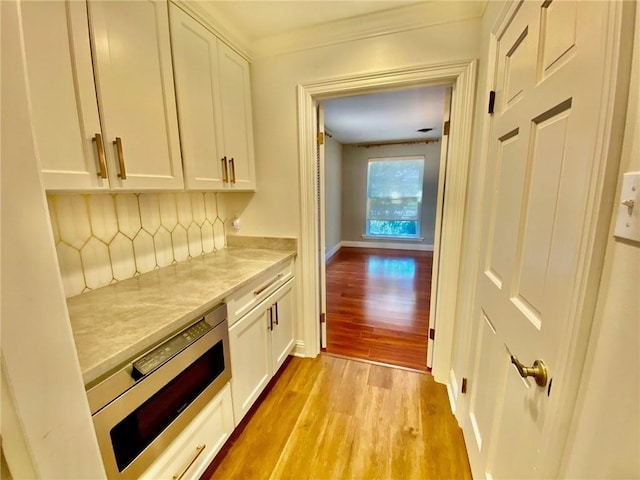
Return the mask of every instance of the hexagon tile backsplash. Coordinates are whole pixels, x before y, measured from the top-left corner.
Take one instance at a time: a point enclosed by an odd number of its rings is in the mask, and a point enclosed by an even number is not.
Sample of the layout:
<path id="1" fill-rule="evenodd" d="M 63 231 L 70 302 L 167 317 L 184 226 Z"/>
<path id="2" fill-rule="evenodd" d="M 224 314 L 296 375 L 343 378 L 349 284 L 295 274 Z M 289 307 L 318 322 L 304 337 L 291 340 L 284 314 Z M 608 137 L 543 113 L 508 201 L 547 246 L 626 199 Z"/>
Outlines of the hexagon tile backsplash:
<path id="1" fill-rule="evenodd" d="M 176 193 L 66 194 L 51 194 L 47 196 L 51 220 L 65 293 L 67 298 L 197 256 L 212 252 L 225 246 L 225 223 L 226 215 L 223 195 L 210 192 L 180 192 Z"/>

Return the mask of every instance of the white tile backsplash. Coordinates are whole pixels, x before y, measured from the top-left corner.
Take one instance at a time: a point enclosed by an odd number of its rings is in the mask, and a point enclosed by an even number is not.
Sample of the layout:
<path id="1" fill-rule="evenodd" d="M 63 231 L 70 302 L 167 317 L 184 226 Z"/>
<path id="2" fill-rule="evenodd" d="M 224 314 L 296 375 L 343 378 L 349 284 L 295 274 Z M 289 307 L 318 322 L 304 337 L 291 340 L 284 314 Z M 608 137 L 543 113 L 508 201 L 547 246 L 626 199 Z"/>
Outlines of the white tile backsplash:
<path id="1" fill-rule="evenodd" d="M 109 246 L 109 250 L 114 279 L 119 281 L 131 278 L 136 274 L 136 266 L 133 247 L 133 242 L 122 233 L 118 233 L 110 244 Z"/>
<path id="2" fill-rule="evenodd" d="M 135 195 L 128 195 L 115 195 L 115 201 L 118 224 L 118 230 L 130 239 L 133 240 L 141 228 L 140 214 L 138 201 L 138 197 Z"/>
<path id="3" fill-rule="evenodd" d="M 111 263 L 107 244 L 95 237 L 91 237 L 81 250 L 81 257 L 85 278 L 86 286 L 91 289 L 95 289 L 110 284 L 113 278 Z"/>
<path id="4" fill-rule="evenodd" d="M 88 206 L 90 213 L 90 223 L 93 236 L 108 244 L 111 242 L 118 232 L 118 225 L 114 199 L 112 195 L 91 195 L 87 197 Z"/>
<path id="5" fill-rule="evenodd" d="M 211 192 L 168 193 L 78 194 L 64 194 L 48 195 L 48 202 L 65 294 L 69 297 L 148 272 L 152 270 L 223 248 L 226 243 L 225 228 L 226 214 L 222 195 Z"/>
<path id="6" fill-rule="evenodd" d="M 91 228 L 89 219 L 86 199 L 82 196 L 70 195 L 68 196 L 59 196 L 54 198 L 53 204 L 57 212 L 58 226 L 60 234 L 60 240 L 77 249 L 81 249 L 91 236 Z"/>

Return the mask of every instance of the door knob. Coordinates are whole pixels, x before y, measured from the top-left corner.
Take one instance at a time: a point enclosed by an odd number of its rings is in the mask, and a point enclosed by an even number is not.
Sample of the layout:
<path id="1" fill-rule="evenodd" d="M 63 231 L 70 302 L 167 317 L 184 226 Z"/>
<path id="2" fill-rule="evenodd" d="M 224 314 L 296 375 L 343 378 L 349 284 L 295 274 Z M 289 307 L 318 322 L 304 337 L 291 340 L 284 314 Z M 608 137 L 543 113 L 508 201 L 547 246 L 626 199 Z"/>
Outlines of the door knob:
<path id="1" fill-rule="evenodd" d="M 511 363 L 515 365 L 519 373 L 522 378 L 534 377 L 537 385 L 542 387 L 546 386 L 548 379 L 548 374 L 546 366 L 542 360 L 535 360 L 532 367 L 527 367 L 520 362 L 516 356 L 511 355 Z"/>

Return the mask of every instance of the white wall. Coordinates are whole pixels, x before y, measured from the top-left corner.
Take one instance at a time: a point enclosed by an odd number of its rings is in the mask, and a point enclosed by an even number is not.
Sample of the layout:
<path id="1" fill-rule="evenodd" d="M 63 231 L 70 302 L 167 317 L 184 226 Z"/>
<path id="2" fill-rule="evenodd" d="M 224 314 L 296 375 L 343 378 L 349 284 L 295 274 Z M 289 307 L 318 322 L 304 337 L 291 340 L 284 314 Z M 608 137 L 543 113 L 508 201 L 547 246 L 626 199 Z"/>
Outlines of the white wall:
<path id="1" fill-rule="evenodd" d="M 330 253 L 335 250 L 342 238 L 342 145 L 330 136 L 325 135 L 325 229 L 326 253 Z"/>
<path id="2" fill-rule="evenodd" d="M 344 145 L 343 150 L 343 172 L 342 195 L 343 210 L 342 219 L 342 240 L 363 242 L 372 241 L 381 241 L 376 239 L 362 239 L 366 226 L 368 158 L 375 158 L 401 156 L 423 155 L 425 159 L 423 186 L 423 197 L 421 217 L 421 235 L 425 239 L 420 242 L 411 242 L 412 245 L 434 246 L 434 235 L 441 146 L 440 142 L 425 144 L 418 144 L 394 145 L 364 148 L 353 145 Z M 396 241 L 385 238 L 384 243 L 397 243 L 406 245 L 406 241 Z"/>
<path id="3" fill-rule="evenodd" d="M 244 211 L 242 220 L 245 235 L 298 236 L 300 229 L 298 143 L 296 86 L 301 83 L 403 67 L 477 58 L 478 51 L 479 19 L 446 24 L 405 32 L 312 49 L 285 55 L 256 59 L 251 68 L 257 179 L 257 192 Z"/>
<path id="4" fill-rule="evenodd" d="M 231 207 L 230 214 L 238 213 L 233 209 L 242 211 L 243 235 L 299 236 L 301 215 L 299 178 L 297 86 L 308 82 L 413 66 L 433 64 L 477 58 L 479 53 L 479 34 L 480 18 L 444 24 L 393 34 L 384 35 L 255 60 L 251 70 L 256 165 L 257 191 L 254 196 L 244 198 L 244 205 Z M 300 287 L 298 291 L 297 340 L 303 341 L 304 321 Z M 303 278 L 298 262 L 297 276 Z"/>
<path id="5" fill-rule="evenodd" d="M 640 277 L 640 243 L 615 239 L 612 227 L 608 240 L 605 262 L 589 349 L 574 419 L 576 424 L 568 443 L 566 468 L 562 476 L 568 478 L 640 478 L 640 299 L 639 295 Z M 637 7 L 632 74 L 625 132 L 616 200 L 620 195 L 620 187 L 623 172 L 640 171 L 640 30 L 640 8 Z"/>

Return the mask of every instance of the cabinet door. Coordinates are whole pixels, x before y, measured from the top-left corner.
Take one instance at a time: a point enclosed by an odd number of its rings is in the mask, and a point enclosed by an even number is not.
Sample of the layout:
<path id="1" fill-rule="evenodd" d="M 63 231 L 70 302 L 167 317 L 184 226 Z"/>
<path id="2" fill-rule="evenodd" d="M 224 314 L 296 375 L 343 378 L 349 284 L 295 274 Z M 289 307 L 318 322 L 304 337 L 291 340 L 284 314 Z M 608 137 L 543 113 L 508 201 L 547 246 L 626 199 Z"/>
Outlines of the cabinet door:
<path id="1" fill-rule="evenodd" d="M 264 307 L 260 305 L 245 316 L 229 329 L 230 352 L 232 375 L 231 381 L 233 402 L 234 418 L 237 426 L 269 381 L 271 377 L 270 361 L 268 316 Z"/>
<path id="2" fill-rule="evenodd" d="M 88 4 L 96 83 L 108 162 L 111 189 L 119 190 L 182 189 L 183 183 L 169 35 L 168 8 L 166 1 L 94 1 L 90 0 Z M 121 138 L 123 155 L 119 156 L 114 141 Z M 126 171 L 126 180 L 120 178 L 122 172 L 121 159 Z"/>
<path id="3" fill-rule="evenodd" d="M 220 130 L 221 120 L 218 85 L 218 40 L 212 33 L 178 7 L 170 3 L 171 35 L 175 75 L 178 113 L 179 117 L 185 185 L 187 189 L 223 189 L 223 181 L 221 160 L 223 156 L 221 145 L 222 134 Z"/>
<path id="4" fill-rule="evenodd" d="M 53 0 L 20 2 L 31 106 L 33 128 L 46 190 L 83 190 L 108 189 L 108 180 L 99 177 L 99 159 L 94 136 L 101 133 L 94 81 L 87 17 L 87 6 L 85 2 Z"/>
<path id="5" fill-rule="evenodd" d="M 254 157 L 250 86 L 249 67 L 248 62 L 220 41 L 218 47 L 219 79 L 222 119 L 222 126 L 224 150 L 224 155 L 229 159 L 230 181 L 227 185 L 230 189 L 241 190 L 255 190 Z"/>
<path id="6" fill-rule="evenodd" d="M 276 301 L 272 307 L 273 329 L 271 335 L 272 374 L 275 374 L 280 367 L 284 362 L 294 346 L 294 308 L 293 293 L 294 279 L 285 284 L 277 294 Z"/>

